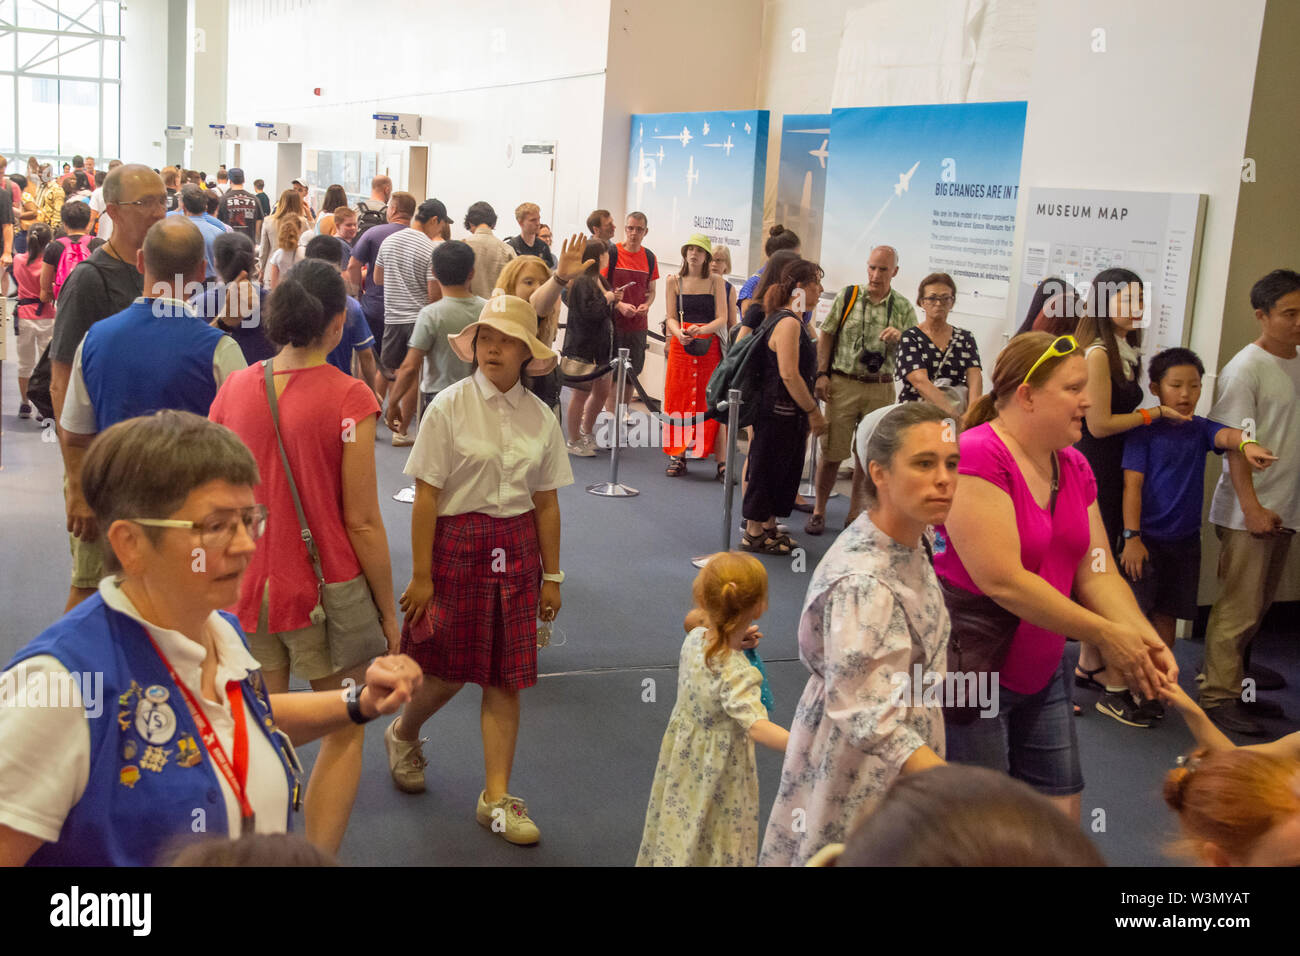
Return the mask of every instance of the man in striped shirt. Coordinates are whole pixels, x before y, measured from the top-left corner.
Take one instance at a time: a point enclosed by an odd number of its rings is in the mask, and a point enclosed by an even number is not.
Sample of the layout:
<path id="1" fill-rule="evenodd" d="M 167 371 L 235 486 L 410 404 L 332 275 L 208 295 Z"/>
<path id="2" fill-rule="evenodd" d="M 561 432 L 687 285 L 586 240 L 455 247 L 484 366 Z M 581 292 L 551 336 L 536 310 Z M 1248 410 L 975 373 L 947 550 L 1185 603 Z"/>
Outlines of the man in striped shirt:
<path id="1" fill-rule="evenodd" d="M 384 327 L 380 358 L 383 368 L 394 372 L 402 365 L 416 318 L 423 307 L 441 298 L 441 289 L 433 273 L 432 254 L 436 243 L 440 242 L 443 225 L 448 222 L 446 207 L 438 199 L 428 199 L 418 207 L 409 227 L 394 232 L 383 240 L 378 253 L 373 278 L 375 285 L 383 289 Z M 416 395 L 413 389 L 401 402 L 401 421 L 410 422 Z M 392 444 L 401 447 L 413 444 L 414 439 L 403 433 L 393 433 Z"/>

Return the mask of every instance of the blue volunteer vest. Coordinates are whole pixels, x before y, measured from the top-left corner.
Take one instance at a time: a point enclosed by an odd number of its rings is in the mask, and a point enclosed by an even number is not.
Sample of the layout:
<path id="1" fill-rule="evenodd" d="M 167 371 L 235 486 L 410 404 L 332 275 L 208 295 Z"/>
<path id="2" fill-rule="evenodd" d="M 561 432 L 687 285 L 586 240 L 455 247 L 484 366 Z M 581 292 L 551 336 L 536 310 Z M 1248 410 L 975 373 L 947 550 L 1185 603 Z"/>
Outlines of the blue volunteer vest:
<path id="1" fill-rule="evenodd" d="M 121 421 L 165 409 L 185 410 L 206 417 L 217 391 L 213 370 L 213 355 L 223 336 L 221 332 L 169 302 L 158 304 L 162 315 L 154 315 L 154 299 L 135 302 L 122 311 L 93 325 L 86 335 L 82 347 L 82 373 L 95 414 L 98 433 Z"/>
<path id="2" fill-rule="evenodd" d="M 73 674 L 103 673 L 101 714 L 87 719 L 91 742 L 89 776 L 85 791 L 64 822 L 58 842 L 44 844 L 29 860 L 30 865 L 112 866 L 156 865 L 160 854 L 178 842 L 198 836 L 228 836 L 227 810 L 215 770 L 183 698 L 140 623 L 111 608 L 97 592 L 46 630 L 17 654 L 8 667 L 38 655 L 51 655 Z M 244 700 L 284 764 L 291 799 L 287 825 L 291 830 L 296 780 L 289 757 L 275 727 L 260 669 L 242 681 Z M 160 709 L 150 697 L 159 697 L 157 688 L 167 691 L 161 732 L 152 729 L 147 740 L 137 728 L 137 714 Z M 244 640 L 237 619 L 223 610 L 221 614 Z"/>

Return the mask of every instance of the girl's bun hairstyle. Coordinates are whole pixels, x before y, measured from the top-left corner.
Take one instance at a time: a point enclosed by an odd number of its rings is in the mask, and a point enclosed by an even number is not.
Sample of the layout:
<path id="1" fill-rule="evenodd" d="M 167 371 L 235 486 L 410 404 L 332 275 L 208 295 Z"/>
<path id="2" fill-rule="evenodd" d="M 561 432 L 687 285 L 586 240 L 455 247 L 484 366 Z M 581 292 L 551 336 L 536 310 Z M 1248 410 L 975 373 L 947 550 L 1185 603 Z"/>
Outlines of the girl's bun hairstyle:
<path id="1" fill-rule="evenodd" d="M 274 344 L 282 346 L 306 347 L 320 340 L 336 316 L 346 308 L 346 291 L 342 277 L 335 266 L 322 260 L 308 259 L 296 265 L 286 273 L 267 300 L 266 311 L 266 337 Z"/>

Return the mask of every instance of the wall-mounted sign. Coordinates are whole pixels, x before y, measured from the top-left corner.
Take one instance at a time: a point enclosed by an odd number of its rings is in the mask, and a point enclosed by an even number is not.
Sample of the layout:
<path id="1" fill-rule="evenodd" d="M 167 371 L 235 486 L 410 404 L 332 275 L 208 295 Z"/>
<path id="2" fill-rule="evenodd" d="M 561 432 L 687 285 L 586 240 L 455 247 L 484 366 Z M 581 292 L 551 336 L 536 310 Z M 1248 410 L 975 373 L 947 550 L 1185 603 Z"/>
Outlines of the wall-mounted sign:
<path id="1" fill-rule="evenodd" d="M 288 141 L 290 137 L 290 127 L 287 123 L 264 122 L 256 122 L 257 140 Z"/>
<path id="2" fill-rule="evenodd" d="M 421 127 L 421 119 L 419 114 L 389 113 L 376 113 L 371 116 L 376 122 L 376 138 L 380 139 L 401 140 L 414 140 L 419 138 Z"/>
<path id="3" fill-rule="evenodd" d="M 193 127 L 182 125 L 167 125 L 165 136 L 169 139 L 187 139 L 192 137 L 193 133 Z"/>
<path id="4" fill-rule="evenodd" d="M 239 138 L 239 126 L 223 124 L 209 124 L 209 128 L 218 139 L 225 140 L 233 140 Z"/>

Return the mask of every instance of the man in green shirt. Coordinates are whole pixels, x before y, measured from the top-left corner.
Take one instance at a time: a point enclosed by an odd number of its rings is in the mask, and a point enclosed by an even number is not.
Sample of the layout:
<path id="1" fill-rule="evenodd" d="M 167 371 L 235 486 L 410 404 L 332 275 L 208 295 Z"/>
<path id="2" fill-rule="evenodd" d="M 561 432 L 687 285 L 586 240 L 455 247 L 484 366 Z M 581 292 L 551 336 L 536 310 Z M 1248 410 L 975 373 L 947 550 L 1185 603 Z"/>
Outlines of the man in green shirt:
<path id="1" fill-rule="evenodd" d="M 819 536 L 825 529 L 825 508 L 840 465 L 852 452 L 854 459 L 852 493 L 846 527 L 864 509 L 866 476 L 853 448 L 857 424 L 871 411 L 896 402 L 894 375 L 897 346 L 903 331 L 917 324 L 914 308 L 907 298 L 891 289 L 891 281 L 898 271 L 898 255 L 892 247 L 881 245 L 872 249 L 867 262 L 868 280 L 865 286 L 849 286 L 839 292 L 818 333 L 818 370 L 814 393 L 816 398 L 824 403 L 828 429 L 822 436 L 816 478 L 816 502 L 804 531 Z"/>

